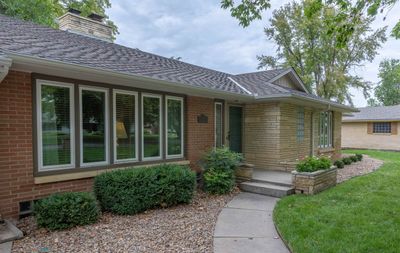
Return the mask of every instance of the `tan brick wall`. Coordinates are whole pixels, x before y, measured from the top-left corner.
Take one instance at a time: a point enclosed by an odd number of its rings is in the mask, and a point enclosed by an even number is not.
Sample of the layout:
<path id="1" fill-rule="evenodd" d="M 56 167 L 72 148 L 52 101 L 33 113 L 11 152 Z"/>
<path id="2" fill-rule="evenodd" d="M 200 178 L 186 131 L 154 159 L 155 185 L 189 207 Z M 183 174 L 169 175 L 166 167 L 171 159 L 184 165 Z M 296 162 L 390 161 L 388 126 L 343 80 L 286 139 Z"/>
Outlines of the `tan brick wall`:
<path id="1" fill-rule="evenodd" d="M 319 132 L 319 112 L 310 108 L 304 107 L 305 116 L 304 123 L 305 130 L 304 135 L 304 141 L 297 140 L 297 113 L 300 106 L 286 103 L 261 103 L 257 104 L 245 105 L 245 143 L 244 154 L 247 161 L 254 164 L 256 168 L 289 171 L 293 170 L 298 160 L 312 154 L 311 132 L 313 128 L 314 134 L 314 155 L 324 154 L 331 155 L 335 158 L 340 154 L 340 146 L 341 113 L 334 112 L 334 149 L 326 150 L 321 150 L 318 148 Z M 314 124 L 312 128 L 312 117 L 314 120 Z"/>
<path id="2" fill-rule="evenodd" d="M 393 150 L 400 150 L 400 138 L 399 131 L 397 131 L 397 134 L 368 134 L 367 129 L 368 122 L 342 122 L 342 146 L 345 148 L 363 148 L 370 149 Z M 400 124 L 396 124 L 397 130 Z"/>
<path id="3" fill-rule="evenodd" d="M 33 179 L 32 129 L 32 93 L 31 78 L 30 74 L 21 72 L 10 71 L 6 78 L 0 84 L 0 213 L 5 217 L 12 217 L 16 218 L 19 210 L 19 202 L 32 200 L 41 198 L 53 192 L 66 191 L 91 191 L 92 179 L 87 179 L 47 184 L 35 185 Z"/>
<path id="4" fill-rule="evenodd" d="M 192 168 L 196 170 L 200 170 L 197 164 L 206 151 L 210 150 L 214 145 L 214 100 L 207 98 L 188 96 L 186 101 L 187 105 L 187 123 L 186 127 L 187 131 L 187 145 L 186 149 L 187 159 L 191 161 Z M 208 118 L 208 123 L 197 123 L 197 117 L 202 114 L 206 115 Z"/>

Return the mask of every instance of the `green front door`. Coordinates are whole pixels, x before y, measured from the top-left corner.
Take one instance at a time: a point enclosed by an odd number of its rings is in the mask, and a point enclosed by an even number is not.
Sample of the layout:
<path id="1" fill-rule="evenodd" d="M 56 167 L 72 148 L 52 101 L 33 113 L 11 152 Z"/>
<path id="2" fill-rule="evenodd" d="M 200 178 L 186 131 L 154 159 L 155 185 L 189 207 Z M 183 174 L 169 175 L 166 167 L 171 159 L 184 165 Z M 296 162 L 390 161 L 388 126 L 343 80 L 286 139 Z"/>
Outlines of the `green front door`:
<path id="1" fill-rule="evenodd" d="M 242 153 L 242 107 L 236 106 L 230 106 L 229 109 L 229 146 L 230 150 L 240 153 Z"/>

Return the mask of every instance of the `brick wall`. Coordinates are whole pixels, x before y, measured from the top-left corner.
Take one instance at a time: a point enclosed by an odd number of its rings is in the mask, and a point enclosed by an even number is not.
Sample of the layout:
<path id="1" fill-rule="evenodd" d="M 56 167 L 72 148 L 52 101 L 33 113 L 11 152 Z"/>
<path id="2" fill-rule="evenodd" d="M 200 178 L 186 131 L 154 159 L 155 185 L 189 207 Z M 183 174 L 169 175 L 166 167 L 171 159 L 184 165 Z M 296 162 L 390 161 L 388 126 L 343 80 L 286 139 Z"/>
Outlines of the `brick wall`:
<path id="1" fill-rule="evenodd" d="M 186 129 L 187 134 L 186 138 L 187 144 L 186 149 L 187 159 L 191 161 L 192 168 L 196 170 L 200 169 L 197 164 L 200 159 L 205 152 L 211 149 L 214 145 L 214 100 L 206 98 L 189 96 L 186 101 L 187 105 L 187 120 Z M 208 123 L 197 123 L 197 117 L 201 114 L 205 114 L 208 118 Z"/>

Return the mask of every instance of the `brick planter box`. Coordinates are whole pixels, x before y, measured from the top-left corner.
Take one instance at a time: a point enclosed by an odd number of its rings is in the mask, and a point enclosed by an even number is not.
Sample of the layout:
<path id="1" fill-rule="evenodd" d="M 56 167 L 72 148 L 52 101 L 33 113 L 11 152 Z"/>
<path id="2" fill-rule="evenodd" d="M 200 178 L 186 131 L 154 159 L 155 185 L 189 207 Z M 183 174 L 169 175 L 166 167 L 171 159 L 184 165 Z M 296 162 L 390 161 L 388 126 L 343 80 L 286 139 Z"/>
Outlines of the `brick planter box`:
<path id="1" fill-rule="evenodd" d="M 301 194 L 312 195 L 322 191 L 336 185 L 337 181 L 337 169 L 334 165 L 333 167 L 327 170 L 321 170 L 313 172 L 302 172 L 292 171 L 292 180 L 295 190 L 295 194 Z"/>

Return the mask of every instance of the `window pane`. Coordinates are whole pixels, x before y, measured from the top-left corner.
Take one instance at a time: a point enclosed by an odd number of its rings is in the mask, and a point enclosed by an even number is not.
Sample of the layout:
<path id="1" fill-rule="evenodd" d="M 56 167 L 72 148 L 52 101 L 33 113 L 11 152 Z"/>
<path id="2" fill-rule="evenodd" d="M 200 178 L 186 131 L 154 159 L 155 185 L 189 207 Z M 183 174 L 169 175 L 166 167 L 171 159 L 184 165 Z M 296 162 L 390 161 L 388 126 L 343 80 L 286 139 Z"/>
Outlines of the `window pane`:
<path id="1" fill-rule="evenodd" d="M 71 164 L 71 137 L 70 106 L 70 88 L 46 85 L 41 85 L 41 99 L 42 143 L 42 156 L 43 166 L 60 165 Z"/>
<path id="2" fill-rule="evenodd" d="M 136 159 L 136 126 L 135 103 L 135 95 L 125 94 L 121 94 L 117 93 L 115 97 L 115 104 L 116 116 L 115 126 L 116 146 L 117 144 L 116 152 L 117 160 L 130 159 Z"/>
<path id="3" fill-rule="evenodd" d="M 222 147 L 223 143 L 222 144 L 223 136 L 222 138 L 223 130 L 223 122 L 222 115 L 223 117 L 222 108 L 222 104 L 220 103 L 216 103 L 215 106 L 215 146 L 218 147 Z"/>
<path id="4" fill-rule="evenodd" d="M 159 157 L 161 153 L 160 150 L 160 128 L 161 124 L 160 119 L 161 119 L 160 114 L 160 98 L 156 97 L 148 97 L 144 96 L 143 99 L 143 154 L 145 158 L 154 157 Z"/>
<path id="5" fill-rule="evenodd" d="M 374 122 L 373 125 L 373 133 L 391 133 L 391 122 Z"/>
<path id="6" fill-rule="evenodd" d="M 168 155 L 182 155 L 182 134 L 183 136 L 182 129 L 182 100 L 167 99 L 167 127 L 168 149 Z"/>
<path id="7" fill-rule="evenodd" d="M 106 161 L 105 128 L 105 92 L 99 91 L 86 90 L 82 90 L 82 97 L 81 101 L 82 105 L 82 139 L 83 137 L 82 144 L 83 157 L 82 159 L 83 163 L 99 162 Z"/>
<path id="8" fill-rule="evenodd" d="M 305 115 L 304 108 L 299 108 L 297 114 L 297 140 L 299 141 L 303 141 L 304 139 L 304 121 Z"/>

